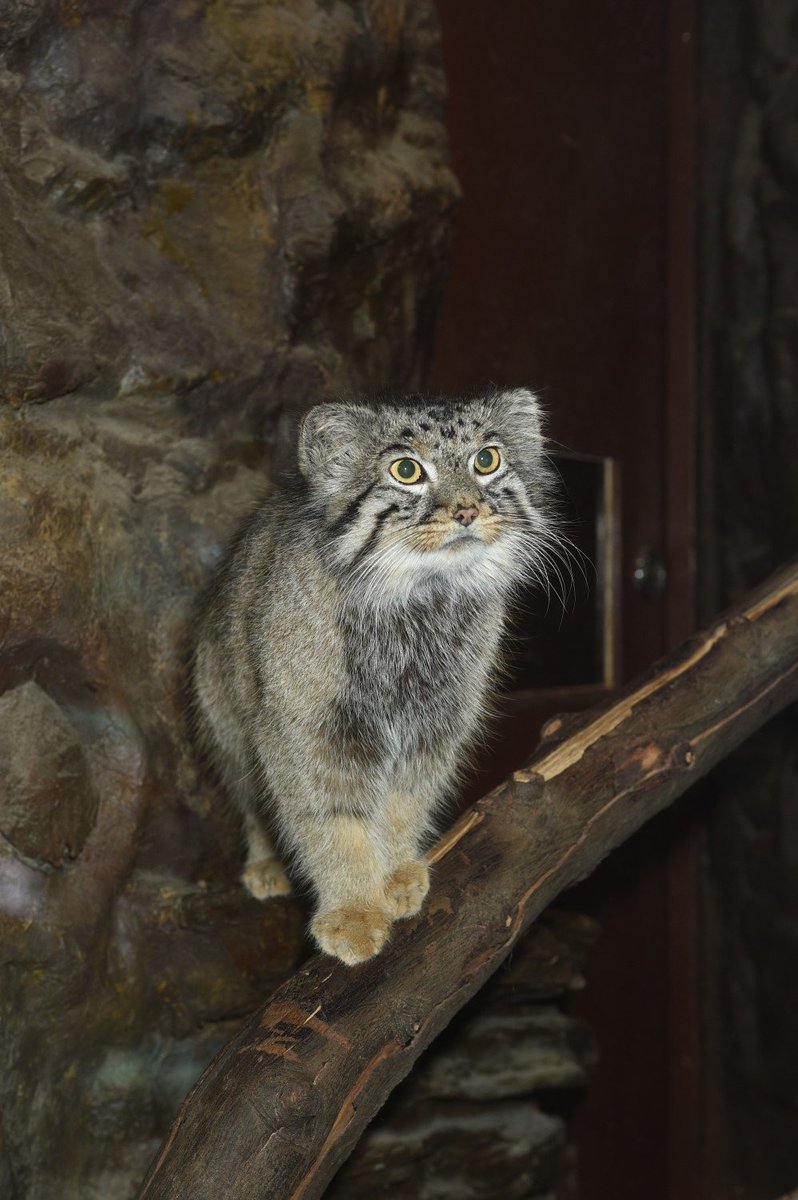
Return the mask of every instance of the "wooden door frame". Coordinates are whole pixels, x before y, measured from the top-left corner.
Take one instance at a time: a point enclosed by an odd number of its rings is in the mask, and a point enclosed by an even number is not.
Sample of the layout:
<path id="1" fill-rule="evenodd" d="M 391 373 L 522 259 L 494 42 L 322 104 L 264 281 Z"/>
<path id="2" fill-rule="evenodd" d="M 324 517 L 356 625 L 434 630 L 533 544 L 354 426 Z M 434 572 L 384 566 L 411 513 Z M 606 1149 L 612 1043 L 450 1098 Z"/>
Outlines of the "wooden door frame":
<path id="1" fill-rule="evenodd" d="M 667 429 L 666 520 L 669 585 L 666 596 L 666 638 L 669 649 L 683 641 L 695 630 L 697 619 L 696 553 L 697 437 L 697 220 L 699 23 L 697 0 L 668 0 L 668 146 Z M 669 1040 L 671 1051 L 668 1104 L 669 1122 L 668 1137 L 669 1191 L 674 1200 L 701 1200 L 704 1194 L 705 1152 L 700 994 L 702 965 L 701 876 L 701 828 L 693 819 L 673 849 L 668 865 Z"/>
<path id="2" fill-rule="evenodd" d="M 626 622 L 646 621 L 662 651 L 680 642 L 694 630 L 696 615 L 695 547 L 696 529 L 696 250 L 695 239 L 697 87 L 697 0 L 665 0 L 654 10 L 654 20 L 661 21 L 664 77 L 657 78 L 662 118 L 655 131 L 662 154 L 661 213 L 666 272 L 661 277 L 663 290 L 658 362 L 652 365 L 663 385 L 657 401 L 665 406 L 657 445 L 649 443 L 647 452 L 668 466 L 658 494 L 662 500 L 653 537 L 665 560 L 669 587 L 651 610 L 629 584 L 630 561 L 636 547 L 627 542 L 619 554 L 626 575 L 618 599 L 626 608 Z M 662 1131 L 663 1165 L 667 1164 L 667 1194 L 677 1200 L 699 1200 L 703 1153 L 700 1031 L 698 997 L 701 958 L 699 835 L 693 824 L 667 837 L 668 848 L 657 861 L 655 904 L 667 909 L 657 937 L 663 937 L 661 985 L 666 991 L 661 1018 L 657 1018 L 658 1038 L 667 1039 L 667 1061 L 666 1077 L 651 1083 L 668 1091 L 658 1108 L 668 1127 Z M 631 667 L 643 666 L 639 654 L 630 653 Z M 658 1195 L 664 1194 L 665 1180 L 658 1180 Z"/>

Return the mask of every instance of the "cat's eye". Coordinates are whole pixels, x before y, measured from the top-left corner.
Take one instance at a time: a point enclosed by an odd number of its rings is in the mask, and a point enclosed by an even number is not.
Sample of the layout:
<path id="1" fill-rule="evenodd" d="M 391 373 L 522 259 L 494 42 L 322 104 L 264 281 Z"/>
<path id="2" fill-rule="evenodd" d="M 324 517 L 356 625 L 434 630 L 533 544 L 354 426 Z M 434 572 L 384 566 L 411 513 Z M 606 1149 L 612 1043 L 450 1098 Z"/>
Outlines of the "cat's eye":
<path id="1" fill-rule="evenodd" d="M 414 484 L 422 481 L 425 477 L 425 473 L 423 468 L 417 460 L 410 458 L 401 458 L 391 463 L 389 467 L 389 471 L 392 477 L 399 482 L 405 484 Z"/>
<path id="2" fill-rule="evenodd" d="M 497 448 L 493 447 L 486 447 L 477 453 L 474 460 L 474 467 L 477 472 L 484 475 L 494 473 L 500 465 L 501 461 L 501 457 Z"/>

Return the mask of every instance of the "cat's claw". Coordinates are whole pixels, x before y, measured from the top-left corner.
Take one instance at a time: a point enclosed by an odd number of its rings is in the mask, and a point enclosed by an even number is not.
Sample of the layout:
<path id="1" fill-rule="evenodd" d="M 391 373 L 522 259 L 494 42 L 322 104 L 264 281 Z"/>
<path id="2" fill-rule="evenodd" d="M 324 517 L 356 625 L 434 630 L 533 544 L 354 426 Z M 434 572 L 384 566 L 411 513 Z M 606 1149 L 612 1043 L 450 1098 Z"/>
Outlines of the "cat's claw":
<path id="1" fill-rule="evenodd" d="M 418 913 L 429 890 L 430 882 L 429 866 L 425 860 L 416 860 L 401 864 L 396 868 L 386 884 L 385 895 L 393 915 L 397 918 L 408 918 Z"/>
<path id="2" fill-rule="evenodd" d="M 381 950 L 388 938 L 392 921 L 391 913 L 379 907 L 347 907 L 319 913 L 312 921 L 310 927 L 311 934 L 322 950 L 340 959 L 348 965 L 353 965 L 371 958 Z"/>
<path id="3" fill-rule="evenodd" d="M 246 890 L 257 900 L 264 900 L 272 897 L 289 895 L 291 891 L 291 883 L 281 862 L 275 858 L 266 858 L 252 863 L 248 863 L 241 875 L 241 881 Z"/>

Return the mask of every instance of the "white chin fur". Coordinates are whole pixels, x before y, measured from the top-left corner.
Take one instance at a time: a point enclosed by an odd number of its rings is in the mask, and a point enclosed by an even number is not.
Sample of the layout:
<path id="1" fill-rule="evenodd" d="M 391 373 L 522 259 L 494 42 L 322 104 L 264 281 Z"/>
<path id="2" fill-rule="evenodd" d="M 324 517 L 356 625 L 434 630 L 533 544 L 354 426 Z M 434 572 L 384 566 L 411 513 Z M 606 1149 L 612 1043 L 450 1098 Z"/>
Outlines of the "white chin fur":
<path id="1" fill-rule="evenodd" d="M 364 579 L 356 587 L 360 598 L 378 606 L 405 601 L 432 584 L 443 583 L 464 594 L 486 599 L 507 595 L 528 572 L 524 565 L 526 557 L 521 550 L 522 539 L 505 535 L 489 545 L 477 538 L 461 538 L 435 550 L 420 551 L 404 547 L 383 563 L 378 573 Z"/>

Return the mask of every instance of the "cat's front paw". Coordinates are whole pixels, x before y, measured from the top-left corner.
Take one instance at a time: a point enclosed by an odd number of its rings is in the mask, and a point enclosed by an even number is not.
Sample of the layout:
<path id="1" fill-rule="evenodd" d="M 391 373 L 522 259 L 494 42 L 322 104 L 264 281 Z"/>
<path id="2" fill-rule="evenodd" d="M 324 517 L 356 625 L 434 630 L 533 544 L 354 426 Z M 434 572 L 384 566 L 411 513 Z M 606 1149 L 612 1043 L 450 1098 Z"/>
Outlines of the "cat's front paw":
<path id="1" fill-rule="evenodd" d="M 381 950 L 388 938 L 392 921 L 391 913 L 379 907 L 357 907 L 353 906 L 321 912 L 311 921 L 310 932 L 322 950 L 337 957 L 349 966 L 370 959 Z"/>
<path id="2" fill-rule="evenodd" d="M 428 892 L 430 884 L 430 876 L 428 864 L 425 860 L 414 860 L 402 864 L 394 870 L 386 885 L 385 892 L 386 898 L 393 914 L 398 918 L 410 917 L 418 913 Z"/>
<path id="3" fill-rule="evenodd" d="M 255 899 L 262 900 L 272 897 L 288 895 L 291 893 L 291 883 L 281 862 L 274 857 L 259 860 L 253 863 L 248 863 L 241 875 L 241 881 L 246 889 Z"/>

